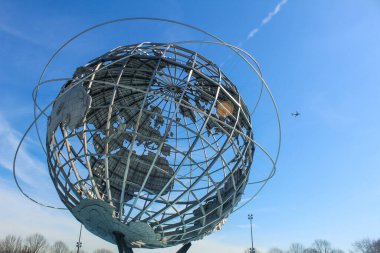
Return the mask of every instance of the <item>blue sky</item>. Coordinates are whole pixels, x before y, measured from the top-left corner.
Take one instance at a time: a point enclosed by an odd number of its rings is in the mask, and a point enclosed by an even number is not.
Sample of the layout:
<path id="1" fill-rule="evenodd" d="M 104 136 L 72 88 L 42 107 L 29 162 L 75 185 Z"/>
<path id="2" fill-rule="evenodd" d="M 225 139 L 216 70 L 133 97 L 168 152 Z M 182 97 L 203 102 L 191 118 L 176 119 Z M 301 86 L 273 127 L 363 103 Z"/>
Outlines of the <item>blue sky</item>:
<path id="1" fill-rule="evenodd" d="M 366 237 L 375 238 L 380 235 L 380 136 L 378 132 L 380 125 L 379 111 L 380 105 L 380 2 L 376 0 L 358 1 L 354 0 L 318 1 L 285 0 L 227 1 L 115 1 L 111 3 L 103 1 L 0 1 L 0 54 L 1 58 L 0 83 L 3 88 L 0 103 L 0 200 L 3 204 L 0 213 L 0 238 L 9 233 L 25 235 L 39 230 L 52 241 L 62 238 L 73 246 L 80 226 L 69 213 L 43 209 L 20 196 L 12 180 L 10 165 L 17 140 L 33 118 L 31 92 L 45 64 L 57 48 L 68 39 L 82 30 L 97 23 L 117 18 L 138 16 L 170 18 L 197 26 L 247 50 L 257 59 L 279 106 L 282 123 L 283 141 L 277 174 L 253 202 L 232 215 L 222 231 L 194 244 L 194 252 L 242 252 L 250 243 L 247 213 L 254 213 L 254 244 L 263 251 L 272 247 L 287 248 L 291 242 L 299 242 L 308 247 L 314 239 L 327 239 L 337 248 L 348 250 L 353 242 Z M 73 44 L 51 68 L 50 76 L 68 76 L 77 66 L 120 44 L 148 38 L 162 40 L 189 38 L 195 36 L 193 32 L 176 27 L 140 23 L 135 25 L 117 25 L 89 35 Z M 31 194 L 46 202 L 59 204 L 52 190 L 43 157 L 32 135 L 20 160 L 26 166 L 20 166 L 20 177 Z M 229 56 L 229 51 L 200 45 L 199 49 L 220 64 L 225 62 L 225 71 L 232 76 L 239 89 L 243 90 L 248 103 L 252 103 L 250 93 L 255 91 L 238 60 Z M 266 96 L 254 119 L 256 139 L 274 153 L 277 138 L 273 112 Z M 100 246 L 116 249 L 85 231 L 84 246 L 89 250 Z M 42 96 L 42 102 L 53 94 L 54 88 Z M 302 117 L 294 118 L 289 114 L 297 109 Z M 175 252 L 175 248 L 164 251 L 156 250 L 151 252 Z M 257 171 L 264 164 L 258 158 Z"/>

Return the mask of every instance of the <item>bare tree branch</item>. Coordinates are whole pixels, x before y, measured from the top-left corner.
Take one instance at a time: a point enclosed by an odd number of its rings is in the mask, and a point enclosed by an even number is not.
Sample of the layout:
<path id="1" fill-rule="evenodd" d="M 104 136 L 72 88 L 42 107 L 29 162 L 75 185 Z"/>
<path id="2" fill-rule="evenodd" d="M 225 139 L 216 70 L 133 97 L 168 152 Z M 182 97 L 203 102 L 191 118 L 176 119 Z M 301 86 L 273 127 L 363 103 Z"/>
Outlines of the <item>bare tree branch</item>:
<path id="1" fill-rule="evenodd" d="M 56 241 L 51 247 L 50 249 L 50 253 L 69 253 L 69 249 L 67 245 L 64 242 L 60 241 Z"/>
<path id="2" fill-rule="evenodd" d="M 30 236 L 29 236 L 25 239 L 25 243 L 23 251 L 23 253 L 45 253 L 47 248 L 48 248 L 48 244 L 45 238 L 45 237 L 40 234 L 34 234 Z"/>
<path id="3" fill-rule="evenodd" d="M 22 239 L 19 237 L 14 236 L 16 235 L 7 235 L 5 239 L 0 241 L 0 253 L 20 253 L 22 249 Z"/>

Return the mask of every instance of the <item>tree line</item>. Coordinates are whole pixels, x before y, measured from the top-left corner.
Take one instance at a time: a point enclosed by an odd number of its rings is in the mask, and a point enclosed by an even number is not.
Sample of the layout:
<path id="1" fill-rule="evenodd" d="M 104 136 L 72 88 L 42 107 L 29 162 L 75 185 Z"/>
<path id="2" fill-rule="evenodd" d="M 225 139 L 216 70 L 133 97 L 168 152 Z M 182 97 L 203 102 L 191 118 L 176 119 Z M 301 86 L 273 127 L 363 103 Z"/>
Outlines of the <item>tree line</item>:
<path id="1" fill-rule="evenodd" d="M 29 236 L 24 239 L 19 236 L 12 235 L 8 235 L 4 238 L 0 240 L 0 253 L 77 253 L 77 249 L 70 249 L 65 243 L 61 241 L 57 241 L 50 245 L 49 244 L 44 236 L 40 234 L 34 234 Z M 92 252 L 95 253 L 114 253 L 107 249 L 98 249 Z M 87 253 L 84 251 L 80 250 L 80 253 Z"/>
<path id="2" fill-rule="evenodd" d="M 49 244 L 44 236 L 40 234 L 33 234 L 24 239 L 19 236 L 12 235 L 8 235 L 4 238 L 0 240 L 0 253 L 76 253 L 78 249 L 70 249 L 63 241 L 57 241 L 50 245 Z M 343 250 L 333 247 L 329 241 L 325 240 L 315 240 L 313 244 L 309 247 L 306 247 L 299 243 L 293 243 L 286 251 L 278 248 L 272 248 L 266 253 L 345 253 Z M 363 239 L 352 244 L 353 248 L 347 253 L 380 253 L 380 239 L 375 240 L 367 239 Z M 107 249 L 97 249 L 91 253 L 114 253 Z M 247 249 L 244 253 L 251 253 L 252 249 Z M 256 249 L 253 253 L 260 253 Z M 80 253 L 87 253 L 84 251 L 80 250 Z"/>
<path id="3" fill-rule="evenodd" d="M 291 244 L 287 250 L 283 250 L 278 248 L 272 248 L 266 253 L 346 253 L 342 250 L 337 248 L 332 247 L 331 243 L 326 240 L 315 240 L 310 247 L 306 247 L 299 243 L 295 243 Z M 374 240 L 368 239 L 363 239 L 352 244 L 353 248 L 347 253 L 380 253 L 380 239 Z M 244 253 L 261 253 L 256 250 L 252 251 L 251 249 L 246 249 Z"/>

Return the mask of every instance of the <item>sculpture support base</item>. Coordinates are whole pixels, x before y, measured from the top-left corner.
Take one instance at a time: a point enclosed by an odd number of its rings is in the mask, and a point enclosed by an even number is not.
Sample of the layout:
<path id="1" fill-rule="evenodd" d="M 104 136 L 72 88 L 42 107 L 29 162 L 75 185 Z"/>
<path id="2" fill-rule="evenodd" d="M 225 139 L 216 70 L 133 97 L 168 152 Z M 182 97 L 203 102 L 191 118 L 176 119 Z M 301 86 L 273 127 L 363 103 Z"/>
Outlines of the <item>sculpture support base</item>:
<path id="1" fill-rule="evenodd" d="M 188 243 L 183 245 L 177 252 L 178 253 L 186 253 L 191 246 L 191 242 Z"/>
<path id="2" fill-rule="evenodd" d="M 133 253 L 133 252 L 132 248 L 128 247 L 124 238 L 124 234 L 123 234 L 119 232 L 114 232 L 119 253 Z"/>
<path id="3" fill-rule="evenodd" d="M 132 248 L 128 247 L 124 237 L 124 234 L 115 231 L 113 233 L 115 237 L 119 253 L 133 253 L 133 252 Z M 191 246 L 191 242 L 185 244 L 176 252 L 179 253 L 187 253 L 187 252 Z"/>

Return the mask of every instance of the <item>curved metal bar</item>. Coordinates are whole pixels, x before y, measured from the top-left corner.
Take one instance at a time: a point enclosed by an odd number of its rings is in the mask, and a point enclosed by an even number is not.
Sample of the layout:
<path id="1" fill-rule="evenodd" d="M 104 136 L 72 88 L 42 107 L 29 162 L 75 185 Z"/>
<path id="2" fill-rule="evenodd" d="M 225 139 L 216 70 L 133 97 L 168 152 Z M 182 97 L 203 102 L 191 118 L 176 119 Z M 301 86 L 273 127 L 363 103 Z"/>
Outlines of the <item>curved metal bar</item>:
<path id="1" fill-rule="evenodd" d="M 256 110 L 261 99 L 264 87 L 268 93 L 275 109 L 279 133 L 278 147 L 275 159 L 273 159 L 265 149 L 253 140 L 252 136 L 248 136 L 238 130 L 235 125 L 229 138 L 230 139 L 233 133 L 237 132 L 253 143 L 262 150 L 271 161 L 273 166 L 267 178 L 262 180 L 248 183 L 249 184 L 257 184 L 262 183 L 262 185 L 254 195 L 246 202 L 229 213 L 234 212 L 238 210 L 247 204 L 261 191 L 268 181 L 269 179 L 273 177 L 276 171 L 276 166 L 280 152 L 281 142 L 281 126 L 279 114 L 277 106 L 273 96 L 268 86 L 262 76 L 260 67 L 254 58 L 247 52 L 235 46 L 226 43 L 217 37 L 203 30 L 196 27 L 179 22 L 167 19 L 155 18 L 123 18 L 102 23 L 91 27 L 81 32 L 66 42 L 55 52 L 46 65 L 41 75 L 38 83 L 34 89 L 32 95 L 34 103 L 34 120 L 28 128 L 22 138 L 17 148 L 14 159 L 13 166 L 13 173 L 16 184 L 22 194 L 37 204 L 47 207 L 58 209 L 66 209 L 64 208 L 58 208 L 42 204 L 27 195 L 21 188 L 18 182 L 16 174 L 16 161 L 19 150 L 25 138 L 34 125 L 36 128 L 38 138 L 43 150 L 47 154 L 41 138 L 40 131 L 37 124 L 38 120 L 43 116 L 47 116 L 46 111 L 54 102 L 54 101 L 44 108 L 42 109 L 38 103 L 38 92 L 42 84 L 52 82 L 52 80 L 42 81 L 49 66 L 56 56 L 69 44 L 83 34 L 99 27 L 118 22 L 143 20 L 148 21 L 158 21 L 176 24 L 195 30 L 208 36 L 216 40 L 216 41 L 199 41 L 194 40 L 190 41 L 183 41 L 168 43 L 165 45 L 175 44 L 177 45 L 182 44 L 199 43 L 212 44 L 216 44 L 228 47 L 230 49 L 246 62 L 261 80 L 261 86 L 259 94 L 252 111 L 249 116 L 252 116 Z M 136 198 L 131 207 L 127 217 L 130 215 L 133 208 L 139 209 L 142 211 L 147 210 L 148 207 L 141 209 L 136 206 Z M 178 214 L 178 210 L 174 206 L 175 202 L 181 197 L 177 197 L 174 202 L 172 201 L 170 205 Z M 137 196 L 140 196 L 148 177 L 147 177 L 146 177 Z M 203 146 L 203 140 L 199 132 L 195 138 L 194 143 L 200 138 Z M 157 158 L 157 154 L 148 172 L 148 176 L 152 170 L 152 169 Z M 187 189 L 183 194 L 190 192 L 194 195 L 191 189 Z M 176 108 L 180 105 L 185 107 L 185 105 L 181 104 L 181 98 Z M 192 187 L 201 180 L 196 181 L 190 186 Z M 253 63 L 253 64 L 244 56 L 245 54 Z M 204 173 L 208 173 L 208 168 L 202 172 Z M 185 156 L 180 165 L 182 166 L 186 156 Z M 236 188 L 233 176 L 232 177 L 233 184 Z M 165 211 L 168 207 L 160 210 L 161 212 Z M 182 222 L 185 230 L 184 220 L 182 218 Z M 119 84 L 119 81 L 115 86 L 115 90 Z M 121 197 L 120 205 L 122 203 L 123 197 Z M 158 196 L 160 199 L 162 190 Z M 154 219 L 154 215 L 148 219 Z M 201 114 L 206 114 L 203 112 L 198 112 Z M 165 131 L 165 135 L 167 135 L 168 131 Z M 223 151 L 225 143 L 221 149 Z M 207 120 L 211 117 L 209 114 Z M 161 144 L 159 150 L 160 150 L 163 144 Z M 194 148 L 193 144 L 190 150 Z M 212 161 L 211 165 L 207 166 L 209 168 L 213 163 Z M 124 59 L 131 56 L 123 57 Z M 180 167 L 175 171 L 178 172 Z M 189 127 L 185 126 L 187 130 Z M 216 156 L 212 159 L 215 160 Z M 168 186 L 166 185 L 163 190 Z M 198 205 L 200 202 L 198 199 Z"/>
<path id="2" fill-rule="evenodd" d="M 243 59 L 254 71 L 260 79 L 261 79 L 262 83 L 270 96 L 273 105 L 275 109 L 276 117 L 277 121 L 279 138 L 278 139 L 278 146 L 275 158 L 274 161 L 276 162 L 273 164 L 277 164 L 280 152 L 282 138 L 281 125 L 278 107 L 271 91 L 265 80 L 263 79 L 260 68 L 257 70 L 247 59 L 243 57 Z M 243 53 L 249 57 L 257 66 L 259 66 L 256 60 L 247 52 L 240 48 L 226 43 L 222 43 L 211 41 L 198 41 L 199 43 L 214 44 L 218 44 L 225 45 L 238 51 Z M 194 41 L 181 41 L 176 43 L 181 44 L 193 43 Z M 263 181 L 258 181 L 256 182 L 252 182 L 249 184 L 259 183 Z M 255 106 L 255 110 L 256 108 L 258 106 Z M 255 113 L 253 111 L 251 114 Z"/>
<path id="3" fill-rule="evenodd" d="M 38 84 L 40 84 L 46 72 L 48 67 L 57 55 L 69 44 L 79 37 L 86 33 L 99 27 L 105 26 L 110 24 L 129 21 L 158 21 L 170 23 L 180 25 L 194 30 L 204 34 L 221 42 L 224 42 L 220 38 L 206 31 L 194 26 L 184 23 L 173 20 L 161 18 L 145 17 L 135 17 L 133 18 L 122 18 L 104 22 L 90 27 L 82 31 L 70 39 L 66 42 L 54 53 L 45 66 L 41 75 L 39 79 Z M 41 111 L 41 109 L 36 102 L 34 108 L 34 117 L 36 117 L 36 108 Z M 38 128 L 36 128 L 37 134 L 42 147 L 43 146 Z M 33 99 L 37 100 L 38 87 L 35 95 L 35 99 L 33 96 Z"/>
<path id="4" fill-rule="evenodd" d="M 67 208 L 56 207 L 48 205 L 46 205 L 37 201 L 24 192 L 19 183 L 17 178 L 16 171 L 16 164 L 17 156 L 22 144 L 25 139 L 27 135 L 31 129 L 36 123 L 36 122 L 43 114 L 52 104 L 53 102 L 43 109 L 41 113 L 38 114 L 36 118 L 29 126 L 23 135 L 17 147 L 14 158 L 13 163 L 13 176 L 16 184 L 21 193 L 27 198 L 33 202 L 39 205 L 50 208 L 62 210 L 67 210 Z"/>

